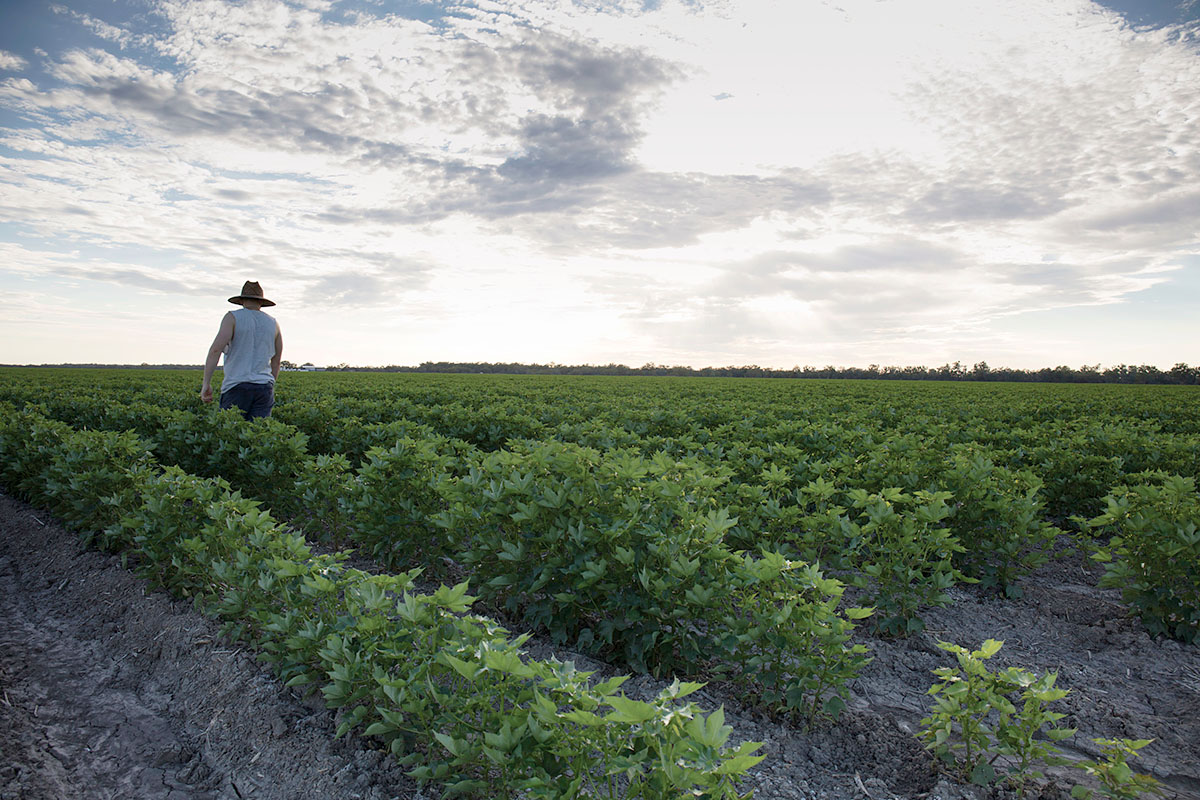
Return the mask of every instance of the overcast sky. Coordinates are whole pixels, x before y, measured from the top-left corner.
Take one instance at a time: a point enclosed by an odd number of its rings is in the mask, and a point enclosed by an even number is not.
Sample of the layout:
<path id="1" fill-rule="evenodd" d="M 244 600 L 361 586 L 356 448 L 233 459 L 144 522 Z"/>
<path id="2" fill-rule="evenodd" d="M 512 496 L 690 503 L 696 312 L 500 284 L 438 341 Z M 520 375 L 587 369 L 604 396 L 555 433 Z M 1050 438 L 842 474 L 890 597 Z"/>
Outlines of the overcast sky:
<path id="1" fill-rule="evenodd" d="M 324 364 L 416 364 L 426 360 L 715 365 L 937 365 L 954 360 L 1016 366 L 1200 363 L 1200 2 L 1058 0 L 537 0 L 293 0 L 85 0 L 60 4 L 6 0 L 0 17 L 0 363 L 201 363 L 231 296 L 246 279 L 260 280 L 284 329 L 286 359 Z"/>

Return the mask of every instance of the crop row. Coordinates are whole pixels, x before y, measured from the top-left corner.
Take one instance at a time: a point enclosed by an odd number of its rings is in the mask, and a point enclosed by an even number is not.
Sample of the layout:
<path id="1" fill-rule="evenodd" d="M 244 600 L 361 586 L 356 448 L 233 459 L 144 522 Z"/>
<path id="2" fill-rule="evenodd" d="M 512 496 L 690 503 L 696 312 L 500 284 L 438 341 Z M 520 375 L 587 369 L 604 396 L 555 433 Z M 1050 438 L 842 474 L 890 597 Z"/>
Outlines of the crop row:
<path id="1" fill-rule="evenodd" d="M 315 555 L 302 538 L 283 529 L 255 502 L 243 498 L 223 480 L 194 477 L 176 467 L 161 468 L 148 454 L 147 444 L 131 433 L 77 431 L 29 409 L 0 408 L 0 479 L 7 488 L 47 507 L 106 547 L 132 555 L 144 575 L 225 620 L 228 632 L 254 644 L 289 685 L 319 687 L 330 706 L 342 709 L 341 733 L 360 726 L 366 735 L 380 736 L 419 780 L 442 782 L 450 793 L 488 792 L 490 797 L 712 797 L 734 797 L 737 778 L 760 760 L 753 742 L 732 750 L 725 745 L 730 732 L 719 709 L 706 715 L 684 698 L 699 685 L 674 683 L 649 703 L 633 700 L 617 692 L 624 677 L 593 684 L 569 663 L 530 659 L 496 623 L 472 613 L 466 583 L 424 594 L 414 592 L 414 572 L 380 576 L 345 567 L 345 553 Z"/>
<path id="2" fill-rule="evenodd" d="M 887 487 L 937 491 L 936 467 L 951 446 L 966 446 L 1008 470 L 1033 472 L 1043 484 L 1044 516 L 1060 525 L 1072 516 L 1094 516 L 1103 509 L 1103 496 L 1130 476 L 1149 470 L 1200 478 L 1200 410 L 1193 387 L 1052 386 L 845 382 L 548 378 L 491 376 L 369 375 L 351 374 L 287 374 L 280 379 L 275 417 L 307 435 L 307 450 L 314 455 L 341 453 L 356 466 L 373 442 L 370 431 L 402 419 L 489 452 L 504 448 L 510 440 L 562 441 L 600 450 L 629 449 L 647 457 L 663 452 L 677 458 L 693 455 L 715 470 L 728 470 L 731 486 L 762 486 L 762 471 L 773 466 L 790 474 L 785 488 L 793 492 L 818 477 L 877 493 Z M 81 396 L 104 403 L 114 399 L 200 413 L 196 374 L 187 372 L 5 370 L 0 399 L 77 405 Z M 88 425 L 89 408 L 61 414 Z M 754 537 L 753 516 L 737 513 L 746 533 Z"/>
<path id="3" fill-rule="evenodd" d="M 870 615 L 869 608 L 839 608 L 845 586 L 813 566 L 770 551 L 753 555 L 728 549 L 723 536 L 733 523 L 727 512 L 713 506 L 703 469 L 695 463 L 596 451 L 552 441 L 521 451 L 487 452 L 426 432 L 416 438 L 403 436 L 398 426 L 422 433 L 402 422 L 381 433 L 392 445 L 372 448 L 356 471 L 341 456 L 307 456 L 303 435 L 272 419 L 248 427 L 235 412 L 203 416 L 139 404 L 108 404 L 100 427 L 141 434 L 160 461 L 201 476 L 220 477 L 308 531 L 324 531 L 331 521 L 390 569 L 423 568 L 439 575 L 447 558 L 465 568 L 482 600 L 516 614 L 530 628 L 547 630 L 555 639 L 656 674 L 715 675 L 743 684 L 750 697 L 811 715 L 840 712 L 847 686 L 865 663 L 862 645 L 849 644 L 855 621 Z"/>
<path id="4" fill-rule="evenodd" d="M 1003 452 L 969 441 L 934 446 L 911 434 L 881 434 L 824 423 L 789 422 L 792 442 L 804 435 L 806 448 L 729 435 L 727 445 L 698 428 L 691 442 L 659 440 L 664 449 L 647 456 L 642 448 L 594 448 L 559 440 L 511 440 L 497 451 L 442 436 L 426 424 L 406 419 L 371 423 L 354 416 L 330 424 L 323 434 L 336 452 L 312 458 L 306 436 L 274 419 L 250 435 L 234 421 L 138 403 L 124 405 L 68 393 L 55 399 L 57 416 L 101 427 L 138 430 L 154 441 L 159 457 L 199 474 L 224 476 L 314 532 L 334 530 L 371 549 L 379 559 L 398 569 L 418 564 L 435 570 L 448 558 L 469 569 L 482 596 L 568 643 L 621 660 L 637 669 L 728 675 L 773 704 L 816 709 L 816 698 L 797 689 L 797 670 L 764 680 L 746 665 L 764 657 L 746 635 L 764 597 L 816 596 L 794 577 L 807 569 L 825 604 L 841 591 L 830 575 L 862 586 L 864 602 L 879 609 L 871 623 L 882 632 L 905 633 L 920 627 L 920 607 L 946 602 L 945 590 L 958 580 L 975 580 L 1010 594 L 1019 591 L 1019 578 L 1047 560 L 1059 531 L 1046 520 L 1044 485 L 1034 472 L 1002 464 Z M 1149 625 L 1188 639 L 1192 621 L 1175 614 L 1157 621 L 1145 613 Z M 1112 470 L 1095 501 L 1115 486 L 1157 480 Z M 860 611 L 849 608 L 835 626 L 840 637 Z M 1192 442 L 1169 451 L 1178 462 L 1191 457 Z M 779 647 L 808 653 L 811 642 L 779 642 Z M 757 571 L 781 564 L 764 587 Z M 1051 440 L 1044 448 L 1068 457 L 1067 448 Z M 803 609 L 806 629 L 820 613 Z M 737 458 L 711 458 L 717 451 L 740 453 Z M 731 598 L 732 606 L 709 601 L 712 596 Z M 730 587 L 760 587 L 741 595 Z M 1164 453 L 1143 442 L 1143 452 Z"/>
<path id="5" fill-rule="evenodd" d="M 214 413 L 193 403 L 170 409 L 135 395 L 117 403 L 114 394 L 43 385 L 41 392 L 7 391 L 29 409 L 88 427 L 137 432 L 159 460 L 201 475 L 220 476 L 312 535 L 353 542 L 396 570 L 420 567 L 442 578 L 466 570 L 483 600 L 557 639 L 649 671 L 725 678 L 768 706 L 806 714 L 838 713 L 845 686 L 867 657 L 849 638 L 860 618 L 887 634 L 919 629 L 921 607 L 947 602 L 946 591 L 956 581 L 975 580 L 1009 594 L 1064 541 L 1057 525 L 1073 524 L 1076 540 L 1109 566 L 1103 582 L 1118 587 L 1152 632 L 1191 641 L 1200 633 L 1200 577 L 1190 567 L 1200 556 L 1200 500 L 1194 484 L 1196 439 L 1184 412 L 1157 419 L 1099 412 L 1095 421 L 1057 418 L 1047 409 L 1008 413 L 1020 428 L 993 427 L 999 413 L 912 416 L 883 408 L 871 416 L 847 401 L 842 416 L 802 422 L 794 412 L 749 412 L 739 421 L 727 405 L 715 403 L 700 426 L 690 400 L 679 406 L 687 434 L 634 431 L 639 404 L 619 410 L 623 423 L 576 420 L 547 438 L 504 436 L 508 411 L 534 410 L 551 400 L 480 395 L 478 407 L 434 391 L 396 418 L 402 404 L 360 392 L 281 403 L 275 419 L 247 425 L 234 413 Z M 857 585 L 860 602 L 876 608 L 840 608 L 844 581 Z M 684 428 L 658 409 L 656 425 Z"/>

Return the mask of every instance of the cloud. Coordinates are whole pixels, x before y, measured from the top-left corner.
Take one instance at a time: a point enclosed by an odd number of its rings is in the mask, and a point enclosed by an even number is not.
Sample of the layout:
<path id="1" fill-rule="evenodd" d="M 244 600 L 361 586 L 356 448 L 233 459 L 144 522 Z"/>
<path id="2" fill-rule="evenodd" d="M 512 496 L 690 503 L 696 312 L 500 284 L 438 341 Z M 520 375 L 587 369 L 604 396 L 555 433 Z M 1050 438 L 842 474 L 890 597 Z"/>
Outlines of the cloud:
<path id="1" fill-rule="evenodd" d="M 637 334 L 681 355 L 693 346 L 710 355 L 708 363 L 749 363 L 767 360 L 754 354 L 771 353 L 774 363 L 836 361 L 835 354 L 867 350 L 897 354 L 908 348 L 948 348 L 985 338 L 988 321 L 1035 311 L 1108 304 L 1167 279 L 1166 274 L 1151 267 L 1148 258 L 1111 259 L 1104 264 L 980 263 L 972 253 L 932 240 L 898 237 L 815 251 L 800 248 L 771 251 L 722 265 L 712 277 L 690 280 L 656 279 L 651 271 L 627 280 L 599 279 L 591 283 L 594 293 L 620 310 Z"/>
<path id="2" fill-rule="evenodd" d="M 76 20 L 83 26 L 99 37 L 113 42 L 123 49 L 137 42 L 140 37 L 135 36 L 128 30 L 107 23 L 91 15 L 73 10 L 61 5 L 54 4 L 50 6 L 50 10 L 57 15 L 69 16 Z"/>
<path id="3" fill-rule="evenodd" d="M 423 287 L 428 281 L 428 267 L 405 266 L 392 270 L 387 276 L 350 272 L 343 272 L 335 276 L 322 277 L 310 283 L 304 292 L 302 301 L 306 306 L 331 309 L 380 307 L 392 304 L 405 292 Z"/>
<path id="4" fill-rule="evenodd" d="M 111 267 L 68 266 L 64 265 L 51 270 L 52 274 L 68 278 L 89 280 L 132 289 L 166 294 L 205 295 L 210 288 L 193 286 L 160 274 L 155 275 L 135 269 Z"/>
<path id="5" fill-rule="evenodd" d="M 823 209 L 831 200 L 830 188 L 815 178 L 801 173 L 772 177 L 658 173 L 632 168 L 597 185 L 559 187 L 549 203 L 533 208 L 505 202 L 493 205 L 488 202 L 499 198 L 498 192 L 484 195 L 485 204 L 473 212 L 497 221 L 502 219 L 509 229 L 518 230 L 556 251 L 638 250 L 696 245 L 704 235 L 745 228 L 757 219 L 775 215 L 797 220 Z"/>
<path id="6" fill-rule="evenodd" d="M 928 338 L 949 342 L 1022 310 L 1118 302 L 1165 278 L 1160 270 L 1196 247 L 1200 176 L 1200 58 L 1181 30 L 1134 30 L 1089 4 L 999 3 L 937 9 L 937 25 L 923 24 L 931 9 L 847 0 L 839 11 L 765 0 L 738 3 L 579 3 L 539 0 L 424 5 L 417 20 L 365 6 L 353 12 L 322 2 L 161 0 L 152 26 L 138 13 L 119 23 L 65 11 L 97 47 L 47 51 L 37 73 L 19 56 L 0 52 L 0 105 L 21 122 L 0 130 L 1 211 L 32 250 L 38 237 L 58 254 L 36 262 L 47 275 L 147 290 L 160 268 L 159 286 L 181 293 L 215 290 L 250 263 L 270 285 L 294 284 L 302 305 L 381 309 L 419 296 L 427 319 L 456 314 L 455 288 L 486 285 L 519 268 L 531 291 L 554 282 L 544 302 L 556 314 L 590 304 L 614 328 L 628 326 L 639 345 L 685 355 L 689 340 L 711 357 L 757 361 L 805 336 L 848 353 Z M 123 249 L 138 250 L 127 265 L 95 254 Z"/>
<path id="7" fill-rule="evenodd" d="M 0 50 L 0 70 L 15 71 L 22 70 L 28 67 L 28 62 L 23 58 L 11 52 Z"/>
<path id="8" fill-rule="evenodd" d="M 1173 39 L 1169 31 L 1147 31 L 1135 36 L 1100 16 L 1083 18 L 1076 34 L 1039 47 L 1040 32 L 1028 45 L 1014 45 L 985 59 L 977 71 L 929 73 L 909 90 L 909 100 L 931 119 L 949 149 L 946 165 L 930 175 L 936 180 L 911 199 L 907 213 L 913 220 L 935 222 L 1015 219 L 1047 219 L 1071 208 L 1114 202 L 1142 208 L 1148 199 L 1200 180 L 1200 140 L 1189 120 L 1200 99 L 1200 62 L 1192 45 Z"/>
<path id="9" fill-rule="evenodd" d="M 846 245 L 827 253 L 798 253 L 791 256 L 796 264 L 817 272 L 840 273 L 868 273 L 883 270 L 895 270 L 914 271 L 926 276 L 934 276 L 941 272 L 965 268 L 970 261 L 966 254 L 942 243 L 905 236 L 894 236 L 886 239 L 877 239 L 869 242 Z"/>
<path id="10" fill-rule="evenodd" d="M 167 16 L 193 26 L 186 35 L 180 29 L 159 47 L 189 67 L 175 74 L 151 70 L 134 60 L 97 49 L 68 51 L 50 68 L 65 88 L 43 90 L 29 83 L 8 90 L 26 109 L 121 121 L 132 140 L 181 148 L 186 157 L 209 161 L 217 155 L 204 142 L 220 141 L 220 152 L 269 153 L 273 162 L 289 154 L 296 168 L 317 176 L 330 170 L 381 171 L 406 187 L 404 207 L 389 204 L 398 218 L 425 220 L 453 212 L 522 213 L 578 203 L 578 195 L 560 189 L 603 180 L 630 170 L 644 105 L 677 75 L 669 63 L 636 50 L 616 48 L 511 24 L 498 31 L 481 31 L 460 20 L 445 31 L 393 18 L 367 20 L 356 26 L 326 22 L 314 14 L 294 11 L 285 23 L 220 4 L 165 4 Z M 331 209 L 330 218 L 374 218 L 371 208 L 360 208 L 357 215 Z M 430 131 L 450 134 L 450 142 L 425 140 Z M 456 198 L 465 190 L 474 195 L 475 206 Z M 60 121 L 47 126 L 48 132 L 67 133 Z M 360 35 L 375 44 L 364 49 Z M 224 22 L 219 33 L 210 26 Z"/>
<path id="11" fill-rule="evenodd" d="M 1088 223 L 1088 227 L 1097 230 L 1122 230 L 1132 228 L 1150 228 L 1183 226 L 1185 230 L 1189 226 L 1200 238 L 1200 191 L 1184 191 L 1152 199 L 1136 204 L 1131 204 L 1122 209 L 1095 216 Z"/>
<path id="12" fill-rule="evenodd" d="M 21 277 L 39 283 L 62 283 L 53 279 L 62 279 L 71 284 L 86 281 L 104 284 L 113 288 L 130 290 L 139 293 L 168 294 L 190 296 L 202 296 L 223 291 L 223 287 L 200 272 L 182 267 L 171 276 L 150 266 L 125 263 L 114 254 L 86 254 L 79 251 L 53 252 L 25 247 L 17 243 L 0 243 L 0 263 L 5 264 L 5 275 Z"/>
<path id="13" fill-rule="evenodd" d="M 957 176 L 954 184 L 936 182 L 906 210 L 906 216 L 915 223 L 965 222 L 995 220 L 1036 219 L 1050 217 L 1068 207 L 1071 202 L 1053 187 L 1033 182 L 1007 182 L 997 185 L 988 185 L 989 175 L 965 173 Z"/>
<path id="14" fill-rule="evenodd" d="M 632 166 L 629 154 L 630 146 L 637 136 L 619 119 L 573 119 L 563 116 L 538 116 L 524 120 L 521 131 L 522 155 L 507 158 L 495 173 L 502 181 L 520 184 L 547 182 L 582 182 L 598 180 L 629 170 Z"/>

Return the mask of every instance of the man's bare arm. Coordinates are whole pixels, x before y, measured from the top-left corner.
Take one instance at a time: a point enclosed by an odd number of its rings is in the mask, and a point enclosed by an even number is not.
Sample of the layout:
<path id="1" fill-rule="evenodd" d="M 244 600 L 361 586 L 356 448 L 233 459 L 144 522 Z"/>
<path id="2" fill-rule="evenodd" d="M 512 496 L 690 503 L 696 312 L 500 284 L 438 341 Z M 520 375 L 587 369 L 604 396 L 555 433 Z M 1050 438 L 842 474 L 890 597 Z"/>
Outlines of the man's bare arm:
<path id="1" fill-rule="evenodd" d="M 276 332 L 274 346 L 274 354 L 271 360 L 271 367 L 273 378 L 277 380 L 281 368 L 283 343 L 280 326 L 276 322 Z"/>
<path id="2" fill-rule="evenodd" d="M 206 360 L 201 392 L 202 401 L 208 403 L 213 401 L 213 392 L 211 384 L 211 379 L 222 354 L 228 346 L 233 337 L 235 326 L 235 319 L 231 311 L 223 317 L 218 333 L 211 344 Z"/>

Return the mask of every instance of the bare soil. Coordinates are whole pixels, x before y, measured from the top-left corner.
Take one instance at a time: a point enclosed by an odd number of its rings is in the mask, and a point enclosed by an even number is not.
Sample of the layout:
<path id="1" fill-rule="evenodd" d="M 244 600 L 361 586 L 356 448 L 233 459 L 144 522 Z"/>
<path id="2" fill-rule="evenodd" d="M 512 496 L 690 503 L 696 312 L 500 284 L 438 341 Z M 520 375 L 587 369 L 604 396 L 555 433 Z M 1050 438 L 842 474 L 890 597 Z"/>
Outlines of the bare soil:
<path id="1" fill-rule="evenodd" d="M 335 717 L 318 702 L 281 685 L 251 654 L 222 639 L 217 624 L 164 593 L 153 591 L 113 556 L 89 550 L 45 513 L 0 494 L 0 800 L 54 800 L 127 798 L 229 800 L 248 798 L 413 799 L 438 797 L 436 787 L 421 789 L 367 739 L 334 737 Z M 852 705 L 839 722 L 808 731 L 741 707 L 737 697 L 712 683 L 696 699 L 707 708 L 724 704 L 736 740 L 762 740 L 767 757 L 746 784 L 760 798 L 867 798 L 871 800 L 946 800 L 1008 797 L 1009 790 L 960 785 L 939 773 L 912 734 L 927 711 L 932 669 L 953 663 L 935 644 L 939 638 L 975 648 L 988 637 L 1005 641 L 992 666 L 1017 665 L 1038 673 L 1054 670 L 1071 694 L 1055 706 L 1080 733 L 1065 743 L 1069 758 L 1096 756 L 1093 737 L 1154 738 L 1135 766 L 1163 781 L 1168 797 L 1200 800 L 1200 649 L 1169 640 L 1152 640 L 1126 612 L 1115 591 L 1096 589 L 1097 569 L 1072 555 L 1047 566 L 1025 584 L 1026 596 L 1017 601 L 990 599 L 968 589 L 954 590 L 955 605 L 926 614 L 928 631 L 901 641 L 864 637 L 875 659 L 853 685 Z M 1065 797 L 1082 772 L 1059 767 L 1040 791 L 1041 797 Z M 532 652 L 541 657 L 554 653 L 607 676 L 619 670 L 532 640 Z M 653 695 L 663 682 L 639 675 L 624 686 L 631 696 Z"/>

